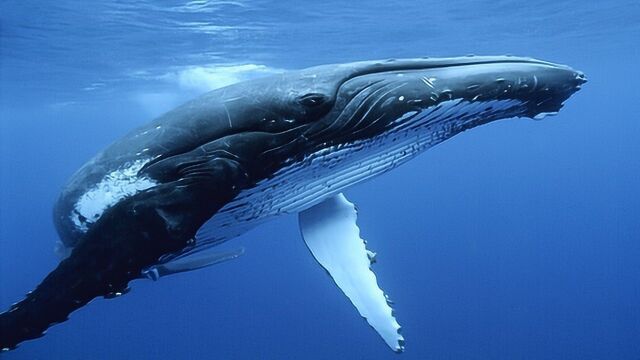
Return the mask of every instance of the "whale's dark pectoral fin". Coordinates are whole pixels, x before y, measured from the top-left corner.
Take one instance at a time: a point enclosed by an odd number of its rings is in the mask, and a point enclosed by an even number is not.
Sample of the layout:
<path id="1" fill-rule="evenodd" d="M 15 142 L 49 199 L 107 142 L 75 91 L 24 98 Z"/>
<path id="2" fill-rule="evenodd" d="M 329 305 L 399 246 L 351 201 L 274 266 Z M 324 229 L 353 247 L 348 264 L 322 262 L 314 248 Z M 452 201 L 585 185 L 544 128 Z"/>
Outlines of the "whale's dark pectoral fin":
<path id="1" fill-rule="evenodd" d="M 83 306 L 97 296 L 116 296 L 126 291 L 127 285 L 129 279 L 126 273 L 116 273 L 105 271 L 104 262 L 110 251 L 104 248 L 100 249 L 85 243 L 77 247 L 73 252 L 71 256 L 61 262 L 56 269 L 49 274 L 36 289 L 31 292 L 21 301 L 15 304 L 7 311 L 0 315 L 0 348 L 4 350 L 15 348 L 20 342 L 41 337 L 50 326 L 66 321 L 70 313 Z"/>
<path id="2" fill-rule="evenodd" d="M 14 348 L 22 341 L 41 337 L 50 326 L 67 320 L 70 313 L 83 306 L 96 297 L 103 296 L 109 298 L 118 296 L 126 292 L 129 281 L 138 277 L 143 264 L 148 264 L 155 251 L 149 251 L 148 255 L 144 256 L 145 252 L 140 250 L 146 246 L 160 250 L 161 246 L 149 246 L 152 242 L 152 237 L 160 235 L 147 229 L 164 228 L 160 223 L 154 224 L 161 219 L 143 218 L 130 214 L 130 218 L 117 216 L 131 211 L 130 207 L 118 207 L 107 214 L 87 235 L 87 239 L 79 244 L 73 251 L 69 257 L 64 260 L 31 292 L 22 300 L 0 315 L 0 349 L 8 350 Z M 138 231 L 131 230 L 131 221 L 139 221 Z"/>
<path id="3" fill-rule="evenodd" d="M 0 349 L 12 349 L 23 341 L 40 337 L 52 325 L 67 320 L 69 314 L 99 296 L 110 298 L 125 294 L 129 281 L 139 278 L 143 270 L 155 265 L 161 257 L 183 251 L 201 226 L 210 217 L 237 192 L 235 188 L 245 172 L 236 161 L 214 157 L 206 158 L 207 162 L 196 163 L 187 173 L 122 200 L 104 212 L 98 221 L 92 226 L 69 256 L 60 263 L 57 268 L 46 277 L 38 287 L 25 298 L 0 315 Z M 230 258 L 237 257 L 237 253 L 214 257 L 191 258 L 177 264 L 168 264 L 164 272 L 173 273 L 204 266 Z M 165 166 L 157 165 L 154 169 L 167 170 Z M 186 154 L 184 160 L 191 160 Z"/>
<path id="4" fill-rule="evenodd" d="M 388 298 L 378 286 L 376 277 L 369 266 L 374 262 L 375 254 L 366 249 L 364 240 L 360 238 L 359 229 L 356 223 L 357 217 L 357 212 L 353 203 L 349 202 L 342 194 L 338 194 L 304 211 L 299 213 L 299 225 L 305 242 L 315 258 L 329 274 L 338 286 L 367 321 L 378 333 L 392 350 L 399 352 L 404 351 L 404 338 L 399 332 L 400 326 L 396 320 Z"/>
<path id="5" fill-rule="evenodd" d="M 175 193 L 191 186 L 195 196 L 205 197 L 210 188 L 199 192 L 187 181 L 160 186 L 122 201 L 104 213 L 67 258 L 62 261 L 39 285 L 22 300 L 0 315 L 0 349 L 10 350 L 23 341 L 40 337 L 50 326 L 67 320 L 70 313 L 83 306 L 96 297 L 112 298 L 124 294 L 130 281 L 140 277 L 141 271 L 156 263 L 161 256 L 182 250 L 194 235 L 199 225 L 211 215 L 205 213 L 195 216 L 183 215 L 181 209 L 189 203 L 175 200 L 184 198 Z M 184 226 L 177 229 L 167 226 L 181 215 Z"/>

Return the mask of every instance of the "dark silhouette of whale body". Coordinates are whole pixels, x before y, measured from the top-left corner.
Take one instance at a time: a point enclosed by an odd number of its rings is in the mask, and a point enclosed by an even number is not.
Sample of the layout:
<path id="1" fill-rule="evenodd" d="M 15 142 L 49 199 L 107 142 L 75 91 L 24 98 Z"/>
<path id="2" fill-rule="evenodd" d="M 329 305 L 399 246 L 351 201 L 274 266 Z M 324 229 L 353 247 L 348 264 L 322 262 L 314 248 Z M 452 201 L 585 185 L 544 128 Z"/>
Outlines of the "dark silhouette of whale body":
<path id="1" fill-rule="evenodd" d="M 320 66 L 245 82 L 212 91 L 169 112 L 130 133 L 101 152 L 74 174 L 55 205 L 54 218 L 60 237 L 60 249 L 69 254 L 30 294 L 0 315 L 0 348 L 10 350 L 25 340 L 37 338 L 52 325 L 67 320 L 70 313 L 97 297 L 115 297 L 127 292 L 129 281 L 145 276 L 156 279 L 167 274 L 194 269 L 235 257 L 241 252 L 211 253 L 214 246 L 238 235 L 262 221 L 282 213 L 301 213 L 302 232 L 314 255 L 361 312 L 394 350 L 402 351 L 402 337 L 396 334 L 399 327 L 384 304 L 374 306 L 382 316 L 371 315 L 351 294 L 360 290 L 343 285 L 332 261 L 350 265 L 350 254 L 342 260 L 326 260 L 315 243 L 329 225 L 312 228 L 329 212 L 350 211 L 345 199 L 325 203 L 349 186 L 394 168 L 422 151 L 461 132 L 495 120 L 518 117 L 538 118 L 558 111 L 562 105 L 586 81 L 584 75 L 568 67 L 528 58 L 510 57 L 465 57 L 435 59 L 427 58 L 362 62 Z M 369 305 L 379 300 L 374 297 L 363 301 Z"/>

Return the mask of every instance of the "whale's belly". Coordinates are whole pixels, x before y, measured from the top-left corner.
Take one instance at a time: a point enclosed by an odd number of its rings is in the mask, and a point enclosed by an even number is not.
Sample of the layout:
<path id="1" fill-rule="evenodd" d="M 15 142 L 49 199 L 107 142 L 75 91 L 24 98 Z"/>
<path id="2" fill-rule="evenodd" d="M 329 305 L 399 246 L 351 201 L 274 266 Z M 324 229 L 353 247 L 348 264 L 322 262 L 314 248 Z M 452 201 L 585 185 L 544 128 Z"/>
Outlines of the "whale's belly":
<path id="1" fill-rule="evenodd" d="M 252 188 L 241 192 L 234 200 L 226 205 L 201 228 L 196 237 L 196 247 L 213 245 L 238 236 L 255 226 L 275 216 L 285 213 L 295 213 L 306 209 L 342 191 L 346 188 L 388 171 L 414 157 L 421 152 L 469 128 L 470 123 L 477 121 L 486 122 L 501 118 L 517 116 L 522 110 L 523 103 L 513 100 L 496 100 L 488 102 L 472 102 L 454 100 L 444 102 L 436 107 L 419 112 L 408 113 L 396 121 L 400 123 L 394 130 L 373 138 L 339 146 L 332 146 L 306 156 L 303 160 L 285 167 L 269 178 L 262 181 Z"/>

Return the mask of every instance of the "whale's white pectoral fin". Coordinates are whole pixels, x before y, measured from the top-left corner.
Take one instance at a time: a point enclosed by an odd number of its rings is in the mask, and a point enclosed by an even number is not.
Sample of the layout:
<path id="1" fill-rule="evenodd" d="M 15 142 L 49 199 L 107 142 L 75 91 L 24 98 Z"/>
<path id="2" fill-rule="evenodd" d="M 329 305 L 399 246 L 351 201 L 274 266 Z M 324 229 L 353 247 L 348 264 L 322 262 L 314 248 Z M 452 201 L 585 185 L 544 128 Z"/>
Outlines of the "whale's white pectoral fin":
<path id="1" fill-rule="evenodd" d="M 153 280 L 157 280 L 161 277 L 182 272 L 192 271 L 237 258 L 243 254 L 244 254 L 244 247 L 227 252 L 203 252 L 197 253 L 184 257 L 177 258 L 173 260 L 150 267 L 142 272 L 142 276 Z"/>
<path id="2" fill-rule="evenodd" d="M 338 194 L 306 210 L 299 213 L 299 224 L 304 240 L 314 257 L 327 271 L 338 286 L 350 300 L 360 313 L 394 351 L 401 353 L 404 349 L 404 338 L 399 334 L 400 327 L 393 314 L 393 309 L 389 306 L 387 297 L 382 290 L 378 287 L 376 277 L 370 268 L 374 258 L 375 254 L 367 250 L 364 240 L 360 238 L 359 229 L 356 224 L 357 214 L 354 204 L 348 201 L 342 194 Z"/>

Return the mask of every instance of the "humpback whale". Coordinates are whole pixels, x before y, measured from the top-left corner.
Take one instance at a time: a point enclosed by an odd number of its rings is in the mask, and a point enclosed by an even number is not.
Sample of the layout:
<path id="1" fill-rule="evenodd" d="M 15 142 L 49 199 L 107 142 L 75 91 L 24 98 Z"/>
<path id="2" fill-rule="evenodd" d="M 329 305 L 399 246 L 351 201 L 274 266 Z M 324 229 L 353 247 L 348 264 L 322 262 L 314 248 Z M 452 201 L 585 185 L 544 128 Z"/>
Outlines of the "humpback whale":
<path id="1" fill-rule="evenodd" d="M 63 260 L 33 291 L 0 315 L 0 349 L 11 350 L 24 341 L 40 337 L 52 325 L 66 321 L 71 313 L 96 297 L 115 298 L 127 292 L 130 281 L 141 278 L 158 279 L 178 272 L 189 271 L 239 257 L 244 250 L 220 251 L 215 247 L 280 214 L 298 214 L 301 234 L 310 252 L 360 313 L 391 349 L 400 353 L 404 348 L 404 339 L 387 295 L 382 291 L 370 266 L 376 259 L 358 232 L 356 207 L 342 194 L 351 186 L 395 168 L 429 148 L 471 128 L 497 120 L 513 118 L 540 118 L 558 112 L 565 101 L 587 81 L 583 73 L 562 65 L 534 59 L 508 56 L 451 58 L 421 58 L 324 65 L 234 84 L 205 94 L 128 133 L 91 159 L 72 176 L 54 206 L 54 220 L 59 236 L 57 251 Z"/>

